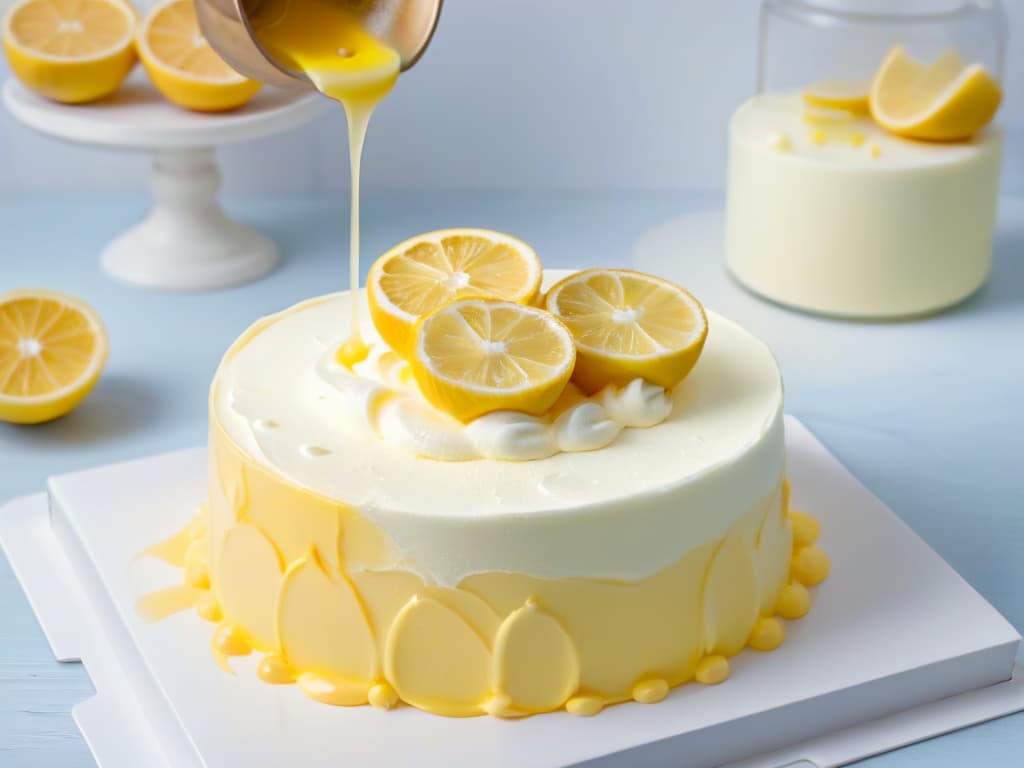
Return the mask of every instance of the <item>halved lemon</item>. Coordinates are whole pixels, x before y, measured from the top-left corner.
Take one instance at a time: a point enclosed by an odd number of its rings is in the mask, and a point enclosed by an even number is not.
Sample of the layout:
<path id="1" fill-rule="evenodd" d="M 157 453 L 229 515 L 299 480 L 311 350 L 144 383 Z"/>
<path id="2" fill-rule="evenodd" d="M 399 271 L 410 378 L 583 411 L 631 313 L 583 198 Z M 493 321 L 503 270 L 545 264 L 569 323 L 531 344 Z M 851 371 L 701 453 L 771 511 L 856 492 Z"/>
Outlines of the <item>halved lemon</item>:
<path id="1" fill-rule="evenodd" d="M 198 111 L 222 111 L 236 108 L 247 102 L 261 87 L 260 83 L 240 75 L 219 57 L 202 35 L 192 0 L 166 0 L 152 7 L 143 18 L 136 37 L 137 50 L 151 80 L 158 90 L 169 100 L 183 107 Z"/>
<path id="2" fill-rule="evenodd" d="M 837 80 L 821 80 L 813 83 L 805 88 L 803 92 L 803 99 L 805 104 L 811 107 L 827 110 L 837 110 L 857 115 L 867 115 L 869 111 L 869 96 L 870 84 L 857 82 Z"/>
<path id="3" fill-rule="evenodd" d="M 568 327 L 575 341 L 578 356 L 572 380 L 589 394 L 610 384 L 623 385 L 639 377 L 668 389 L 678 384 L 696 364 L 705 343 L 708 327 L 704 308 L 690 293 L 668 281 L 631 270 L 589 269 L 569 276 L 552 287 L 546 298 L 546 308 Z"/>
<path id="4" fill-rule="evenodd" d="M 24 0 L 12 6 L 3 19 L 3 47 L 13 73 L 27 88 L 53 100 L 65 103 L 84 103 L 104 97 L 115 91 L 127 75 L 135 61 L 133 41 L 136 19 L 133 9 L 120 0 Z"/>
<path id="5" fill-rule="evenodd" d="M 572 374 L 576 355 L 572 338 L 566 327 L 548 312 L 538 308 L 492 299 L 463 299 L 451 303 L 418 320 L 416 327 L 412 364 L 413 375 L 426 399 L 439 409 L 463 421 L 469 421 L 489 412 L 510 409 L 540 416 L 549 410 L 563 392 Z"/>
<path id="6" fill-rule="evenodd" d="M 367 284 L 368 302 L 374 325 L 386 343 L 403 357 L 409 357 L 413 327 L 419 318 L 456 299 L 470 297 L 494 298 L 521 304 L 531 304 L 538 294 L 542 277 L 541 264 L 534 250 L 523 241 L 511 236 L 490 230 L 461 228 L 441 230 L 416 236 L 392 248 L 377 259 L 371 268 Z"/>
<path id="7" fill-rule="evenodd" d="M 1001 103 L 1002 93 L 1000 87 L 981 64 L 966 64 L 955 50 L 948 50 L 929 65 L 910 57 L 902 46 L 896 46 L 887 55 L 874 78 L 870 92 L 871 114 L 878 123 L 889 132 L 908 138 L 937 141 L 954 141 L 968 138 L 991 121 Z"/>
<path id="8" fill-rule="evenodd" d="M 104 366 L 108 353 L 108 342 L 103 324 L 93 309 L 78 299 L 58 292 L 39 290 L 22 290 L 0 295 L 0 420 L 26 424 L 48 421 L 68 413 L 92 390 Z"/>

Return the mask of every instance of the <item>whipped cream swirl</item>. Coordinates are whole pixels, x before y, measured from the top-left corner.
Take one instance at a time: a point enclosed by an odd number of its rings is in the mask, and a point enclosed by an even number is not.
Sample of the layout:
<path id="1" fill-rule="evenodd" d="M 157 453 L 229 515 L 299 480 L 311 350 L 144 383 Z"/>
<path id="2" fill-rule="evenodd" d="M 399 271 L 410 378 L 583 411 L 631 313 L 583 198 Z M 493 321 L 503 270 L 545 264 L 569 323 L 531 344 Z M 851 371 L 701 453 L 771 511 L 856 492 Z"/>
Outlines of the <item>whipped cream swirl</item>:
<path id="1" fill-rule="evenodd" d="M 494 411 L 465 424 L 437 410 L 424 399 L 412 379 L 409 365 L 378 343 L 367 358 L 351 370 L 335 361 L 336 345 L 329 346 L 317 366 L 316 375 L 339 393 L 348 413 L 388 443 L 421 457 L 449 461 L 484 459 L 521 461 L 541 459 L 562 452 L 592 451 L 610 445 L 626 427 L 652 427 L 664 421 L 672 411 L 672 401 L 665 389 L 638 378 L 621 388 L 610 386 L 588 397 L 571 385 L 552 415 L 539 417 L 516 411 Z"/>

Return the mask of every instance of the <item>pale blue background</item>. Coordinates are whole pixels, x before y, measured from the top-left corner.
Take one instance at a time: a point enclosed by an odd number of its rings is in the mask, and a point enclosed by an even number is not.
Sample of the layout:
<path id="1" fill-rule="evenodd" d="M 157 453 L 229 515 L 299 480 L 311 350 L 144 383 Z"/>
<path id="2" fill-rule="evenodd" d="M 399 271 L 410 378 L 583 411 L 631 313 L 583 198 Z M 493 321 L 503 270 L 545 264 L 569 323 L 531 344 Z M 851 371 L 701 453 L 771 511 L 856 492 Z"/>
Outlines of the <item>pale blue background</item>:
<path id="1" fill-rule="evenodd" d="M 759 0 L 445 0 L 444 14 L 427 56 L 403 77 L 375 117 L 366 148 L 364 190 L 539 190 L 544 192 L 703 189 L 723 186 L 728 115 L 754 90 Z M 83 153 L 77 147 L 55 144 L 18 126 L 0 109 L 0 195 L 49 197 L 55 194 L 137 194 L 145 185 L 146 163 L 141 157 L 106 151 Z M 338 142 L 344 125 L 327 117 L 308 128 L 223 152 L 229 194 L 315 194 L 347 188 L 346 154 Z M 1024 33 L 1024 0 L 1006 1 L 1012 43 L 1006 65 L 1007 100 L 1000 118 L 1010 132 L 1004 185 L 1024 193 Z M 923 0 L 892 0 L 894 6 Z M 7 66 L 0 56 L 0 75 Z"/>
<path id="2" fill-rule="evenodd" d="M 528 239 L 551 267 L 625 263 L 641 234 L 680 214 L 720 204 L 727 114 L 752 89 L 757 2 L 750 0 L 699 3 L 659 0 L 628 4 L 579 0 L 449 0 L 435 44 L 376 116 L 366 158 L 365 244 L 370 255 L 419 230 L 463 224 L 501 228 Z M 252 286 L 203 296 L 149 294 L 111 282 L 96 267 L 101 246 L 145 211 L 145 157 L 76 148 L 35 136 L 0 111 L 0 289 L 35 284 L 75 292 L 98 307 L 109 327 L 113 354 L 93 397 L 65 420 L 37 428 L 0 425 L 0 499 L 41 490 L 46 475 L 204 442 L 206 389 L 221 352 L 255 317 L 325 290 L 346 287 L 342 245 L 346 242 L 342 124 L 336 115 L 296 132 L 222 153 L 231 210 L 276 238 L 287 257 L 273 277 Z M 667 230 L 654 254 L 711 306 L 734 317 L 773 344 L 786 374 L 788 406 L 860 477 L 1016 625 L 1024 629 L 1024 405 L 1024 203 L 1006 205 L 992 281 L 966 305 L 934 319 L 893 325 L 851 325 L 791 314 L 751 299 L 723 277 L 715 248 L 686 238 L 686 227 Z M 0 562 L 0 767 L 92 765 L 67 711 L 92 690 L 81 667 L 55 663 L 5 562 Z M 874 760 L 872 766 L 1020 765 L 1024 749 L 1024 718 L 1018 715 Z M 1023 65 L 1012 47 L 1003 122 L 1010 130 L 1004 189 L 1024 192 Z M 1012 1 L 1011 18 L 1024 37 L 1024 2 Z M 623 110 L 626 94 L 635 97 L 636 111 Z"/>

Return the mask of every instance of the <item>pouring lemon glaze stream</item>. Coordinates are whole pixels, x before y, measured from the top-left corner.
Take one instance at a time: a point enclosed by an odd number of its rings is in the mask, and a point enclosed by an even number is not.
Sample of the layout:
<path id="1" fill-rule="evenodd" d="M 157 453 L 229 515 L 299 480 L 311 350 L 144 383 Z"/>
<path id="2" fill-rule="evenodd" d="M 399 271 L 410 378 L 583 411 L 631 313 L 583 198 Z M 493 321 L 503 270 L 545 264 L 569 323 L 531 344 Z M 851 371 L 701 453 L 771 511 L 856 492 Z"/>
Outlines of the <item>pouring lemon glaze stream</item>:
<path id="1" fill-rule="evenodd" d="M 256 36 L 269 54 L 282 64 L 305 73 L 321 93 L 339 102 L 344 109 L 347 118 L 351 181 L 349 270 L 351 291 L 358 296 L 360 269 L 360 171 L 362 150 L 369 121 L 376 106 L 393 88 L 401 67 L 400 53 L 373 36 L 353 11 L 330 0 L 293 0 L 278 17 L 255 30 Z M 369 350 L 361 335 L 358 301 L 352 301 L 351 334 L 338 350 L 338 361 L 349 368 L 367 357 Z"/>

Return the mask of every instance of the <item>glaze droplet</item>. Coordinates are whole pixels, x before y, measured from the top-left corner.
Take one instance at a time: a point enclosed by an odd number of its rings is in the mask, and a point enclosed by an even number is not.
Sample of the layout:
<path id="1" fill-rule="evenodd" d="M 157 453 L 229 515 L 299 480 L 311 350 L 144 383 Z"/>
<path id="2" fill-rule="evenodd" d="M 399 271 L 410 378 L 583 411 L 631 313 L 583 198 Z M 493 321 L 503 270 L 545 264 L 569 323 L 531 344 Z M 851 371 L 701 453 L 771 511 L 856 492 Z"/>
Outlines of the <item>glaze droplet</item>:
<path id="1" fill-rule="evenodd" d="M 698 664 L 695 673 L 695 677 L 698 682 L 708 685 L 716 685 L 726 680 L 729 676 L 730 672 L 730 668 L 728 660 L 724 656 L 718 655 L 705 656 Z"/>

